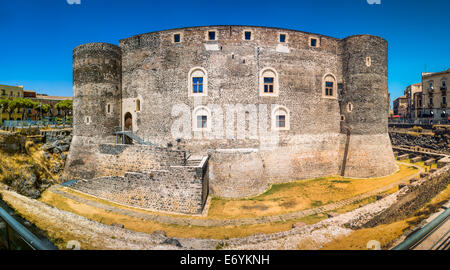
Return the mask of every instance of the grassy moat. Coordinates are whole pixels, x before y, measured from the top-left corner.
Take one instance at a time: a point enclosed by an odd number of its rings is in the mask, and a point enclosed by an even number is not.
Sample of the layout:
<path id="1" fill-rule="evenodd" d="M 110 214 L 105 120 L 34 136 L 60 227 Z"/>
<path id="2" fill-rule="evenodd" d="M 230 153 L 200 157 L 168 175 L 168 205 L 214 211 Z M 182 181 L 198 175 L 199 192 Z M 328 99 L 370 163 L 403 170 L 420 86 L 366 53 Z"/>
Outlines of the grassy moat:
<path id="1" fill-rule="evenodd" d="M 378 196 L 383 196 L 396 192 L 400 183 L 408 183 L 410 179 L 416 178 L 421 171 L 416 167 L 399 163 L 399 170 L 390 176 L 368 179 L 352 179 L 334 176 L 305 180 L 273 185 L 264 193 L 251 198 L 237 199 L 211 198 L 207 216 L 187 216 L 153 212 L 120 205 L 84 194 L 68 188 L 58 188 L 63 192 L 88 201 L 121 209 L 152 215 L 166 216 L 178 219 L 209 220 L 227 220 L 258 219 L 298 212 L 325 206 L 360 196 L 362 198 L 331 210 L 277 222 L 266 222 L 250 225 L 206 226 L 192 226 L 161 223 L 138 218 L 122 213 L 105 209 L 57 194 L 50 189 L 43 192 L 39 201 L 45 204 L 107 225 L 120 224 L 126 229 L 137 232 L 152 233 L 159 230 L 165 231 L 168 237 L 212 239 L 227 239 L 244 237 L 256 234 L 267 234 L 289 230 L 297 223 L 314 224 L 328 218 L 330 213 L 341 214 L 375 202 Z M 352 234 L 328 243 L 323 249 L 366 249 L 367 238 L 381 239 L 382 247 L 386 246 L 424 218 L 425 214 L 450 196 L 450 189 L 448 188 L 419 212 L 409 219 L 368 229 L 357 230 Z M 11 154 L 0 152 L 3 161 L 0 165 L 0 180 L 6 184 L 13 179 L 12 172 L 20 173 L 26 178 L 30 168 L 39 168 L 37 179 L 49 179 L 54 183 L 58 182 L 59 174 L 52 172 L 52 166 L 61 161 L 58 155 L 45 156 L 40 144 L 27 143 L 25 154 Z M 11 192 L 3 192 L 0 188 L 0 193 L 5 201 L 25 218 L 48 233 L 50 239 L 61 248 L 65 248 L 64 244 L 73 239 L 71 228 L 60 229 L 56 220 L 43 219 L 39 215 L 40 209 L 33 209 L 22 203 Z M 80 239 L 85 249 L 101 249 L 102 245 L 88 239 Z M 316 249 L 312 242 L 303 241 L 298 244 L 298 249 Z M 436 164 L 425 167 L 423 162 L 413 164 L 427 171 L 432 168 L 436 168 Z"/>

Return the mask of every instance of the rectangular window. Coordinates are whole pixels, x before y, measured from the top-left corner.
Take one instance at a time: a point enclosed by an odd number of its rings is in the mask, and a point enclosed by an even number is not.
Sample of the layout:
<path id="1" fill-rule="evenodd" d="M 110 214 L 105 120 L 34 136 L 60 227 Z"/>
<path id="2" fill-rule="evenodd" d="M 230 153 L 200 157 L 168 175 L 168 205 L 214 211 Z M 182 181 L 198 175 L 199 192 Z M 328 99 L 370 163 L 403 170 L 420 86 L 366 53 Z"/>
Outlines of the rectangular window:
<path id="1" fill-rule="evenodd" d="M 273 93 L 274 87 L 274 78 L 269 77 L 265 77 L 264 80 L 264 92 L 267 93 Z"/>
<path id="2" fill-rule="evenodd" d="M 107 107 L 107 112 L 110 113 L 110 104 L 108 104 Z"/>
<path id="3" fill-rule="evenodd" d="M 286 126 L 286 116 L 284 115 L 277 115 L 276 118 L 276 127 L 279 128 L 285 128 Z"/>
<path id="4" fill-rule="evenodd" d="M 181 35 L 179 34 L 174 34 L 174 38 L 173 36 L 174 40 L 174 43 L 180 43 L 181 41 Z"/>
<path id="5" fill-rule="evenodd" d="M 325 89 L 325 95 L 328 96 L 333 96 L 333 89 L 334 83 L 332 82 L 326 82 Z"/>
<path id="6" fill-rule="evenodd" d="M 198 129 L 202 129 L 207 128 L 207 116 L 205 115 L 201 115 L 197 116 L 197 127 Z"/>
<path id="7" fill-rule="evenodd" d="M 442 98 L 442 102 L 443 104 L 447 104 L 446 100 L 446 96 L 443 96 Z"/>
<path id="8" fill-rule="evenodd" d="M 212 41 L 215 40 L 216 40 L 216 32 L 214 31 L 209 31 L 208 34 L 208 39 Z"/>
<path id="9" fill-rule="evenodd" d="M 286 35 L 284 34 L 280 34 L 280 41 L 281 43 L 285 43 L 286 41 Z"/>
<path id="10" fill-rule="evenodd" d="M 193 93 L 203 93 L 203 77 L 193 77 Z"/>
<path id="11" fill-rule="evenodd" d="M 251 38 L 252 32 L 248 31 L 246 31 L 244 35 L 245 36 L 245 40 L 251 40 Z"/>
<path id="12" fill-rule="evenodd" d="M 433 106 L 433 100 L 431 97 L 429 100 L 429 105 L 432 106 Z"/>
<path id="13" fill-rule="evenodd" d="M 317 47 L 317 39 L 313 38 L 312 37 L 310 42 L 311 42 L 310 46 L 311 44 L 311 47 Z"/>

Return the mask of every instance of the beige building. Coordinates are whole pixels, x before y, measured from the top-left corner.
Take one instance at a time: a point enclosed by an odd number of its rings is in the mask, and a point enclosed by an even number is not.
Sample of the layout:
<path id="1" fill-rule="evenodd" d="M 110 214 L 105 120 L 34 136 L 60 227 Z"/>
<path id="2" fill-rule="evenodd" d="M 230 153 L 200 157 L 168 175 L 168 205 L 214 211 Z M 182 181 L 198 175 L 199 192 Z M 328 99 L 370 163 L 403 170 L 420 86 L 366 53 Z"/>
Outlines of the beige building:
<path id="1" fill-rule="evenodd" d="M 0 85 L 0 99 L 5 98 L 23 98 L 24 92 L 24 87 L 22 86 L 16 86 Z M 22 119 L 22 113 L 18 110 L 16 110 L 15 113 L 11 114 L 11 119 L 10 119 L 10 115 L 6 112 L 0 111 L 0 122 L 2 122 L 6 120 L 20 120 Z"/>
<path id="2" fill-rule="evenodd" d="M 448 120 L 448 114 L 450 111 L 447 100 L 448 93 L 448 89 L 447 84 L 450 80 L 450 69 L 441 72 L 433 73 L 422 73 L 423 105 L 423 110 L 422 117 L 426 117 L 430 118 L 434 120 Z"/>
<path id="3" fill-rule="evenodd" d="M 406 118 L 417 118 L 417 113 L 416 115 L 417 108 L 414 103 L 414 97 L 416 93 L 418 93 L 422 92 L 422 83 L 417 83 L 409 86 L 405 89 L 404 94 L 407 100 L 407 105 Z"/>
<path id="4" fill-rule="evenodd" d="M 408 100 L 406 96 L 403 96 L 398 98 L 393 101 L 393 112 L 395 116 L 399 116 L 402 118 L 406 118 L 408 109 Z"/>

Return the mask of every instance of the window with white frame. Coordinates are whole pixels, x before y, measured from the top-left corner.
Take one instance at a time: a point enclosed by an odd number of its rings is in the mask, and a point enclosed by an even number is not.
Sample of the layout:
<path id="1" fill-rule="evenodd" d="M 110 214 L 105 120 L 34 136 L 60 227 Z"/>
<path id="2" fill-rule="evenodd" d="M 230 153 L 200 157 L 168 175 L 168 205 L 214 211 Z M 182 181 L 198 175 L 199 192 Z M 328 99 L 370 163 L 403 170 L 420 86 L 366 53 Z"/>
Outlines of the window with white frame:
<path id="1" fill-rule="evenodd" d="M 328 74 L 324 76 L 323 81 L 323 97 L 330 98 L 336 98 L 337 96 L 336 84 L 336 80 L 335 76 L 331 74 Z"/>
<path id="2" fill-rule="evenodd" d="M 91 118 L 90 116 L 85 116 L 85 121 L 84 121 L 86 125 L 90 125 L 92 123 Z"/>
<path id="3" fill-rule="evenodd" d="M 140 99 L 137 99 L 136 102 L 136 112 L 140 112 L 141 108 L 141 104 Z"/>
<path id="4" fill-rule="evenodd" d="M 196 67 L 196 68 L 191 69 L 189 73 L 189 96 L 207 96 L 208 84 L 207 73 L 205 69 L 200 67 Z"/>
<path id="5" fill-rule="evenodd" d="M 280 33 L 279 36 L 279 42 L 282 43 L 287 43 L 288 41 L 288 34 L 286 33 Z"/>
<path id="6" fill-rule="evenodd" d="M 320 40 L 316 37 L 309 37 L 309 46 L 315 48 L 320 47 Z"/>
<path id="7" fill-rule="evenodd" d="M 209 41 L 216 41 L 217 39 L 217 31 L 215 30 L 209 30 L 208 32 L 207 30 L 206 36 L 206 40 Z"/>
<path id="8" fill-rule="evenodd" d="M 252 30 L 244 30 L 243 35 L 243 40 L 250 41 L 254 39 L 254 34 Z"/>
<path id="9" fill-rule="evenodd" d="M 272 115 L 272 130 L 276 130 L 281 131 L 286 130 L 290 130 L 290 113 L 288 109 L 286 107 L 282 106 L 278 106 L 273 110 Z"/>
<path id="10" fill-rule="evenodd" d="M 172 43 L 181 43 L 182 41 L 183 36 L 182 33 L 174 33 L 172 37 Z"/>
<path id="11" fill-rule="evenodd" d="M 106 110 L 107 114 L 111 114 L 112 112 L 112 104 L 108 103 L 106 106 Z"/>
<path id="12" fill-rule="evenodd" d="M 193 130 L 196 131 L 209 131 L 211 128 L 210 124 L 211 122 L 211 115 L 210 111 L 207 107 L 203 106 L 202 106 L 195 108 L 193 115 Z"/>
<path id="13" fill-rule="evenodd" d="M 278 74 L 276 70 L 272 68 L 266 68 L 260 71 L 260 96 L 278 96 L 279 92 L 279 85 Z"/>
<path id="14" fill-rule="evenodd" d="M 353 110 L 353 105 L 350 101 L 347 105 L 347 110 L 348 112 L 352 112 Z"/>

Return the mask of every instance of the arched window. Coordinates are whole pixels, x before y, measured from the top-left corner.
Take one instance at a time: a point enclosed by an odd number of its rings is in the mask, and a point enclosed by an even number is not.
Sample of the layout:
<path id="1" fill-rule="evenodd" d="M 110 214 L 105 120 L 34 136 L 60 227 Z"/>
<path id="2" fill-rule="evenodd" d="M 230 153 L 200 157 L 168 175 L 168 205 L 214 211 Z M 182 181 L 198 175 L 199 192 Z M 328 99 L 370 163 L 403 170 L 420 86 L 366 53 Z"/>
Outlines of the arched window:
<path id="1" fill-rule="evenodd" d="M 272 115 L 272 130 L 277 130 L 281 131 L 286 130 L 290 130 L 290 113 L 288 109 L 286 107 L 282 106 L 278 106 L 273 110 Z"/>
<path id="2" fill-rule="evenodd" d="M 279 83 L 278 74 L 275 69 L 271 68 L 264 68 L 264 69 L 260 71 L 260 79 L 259 77 L 260 85 L 260 96 L 278 96 L 279 94 Z"/>
<path id="3" fill-rule="evenodd" d="M 208 82 L 207 73 L 205 69 L 201 67 L 196 67 L 192 69 L 191 69 L 189 73 L 189 91 L 188 96 L 207 96 L 208 86 Z"/>
<path id="4" fill-rule="evenodd" d="M 337 98 L 336 78 L 335 77 L 335 76 L 331 74 L 328 74 L 323 77 L 323 91 L 322 96 L 326 98 Z"/>
<path id="5" fill-rule="evenodd" d="M 136 102 L 136 112 L 140 112 L 141 108 L 140 99 L 137 99 Z"/>
<path id="6" fill-rule="evenodd" d="M 202 106 L 195 108 L 193 114 L 193 130 L 196 131 L 207 131 L 211 130 L 211 115 L 210 111 L 207 107 L 203 106 Z"/>

